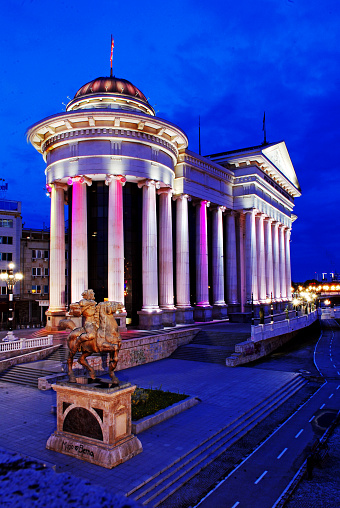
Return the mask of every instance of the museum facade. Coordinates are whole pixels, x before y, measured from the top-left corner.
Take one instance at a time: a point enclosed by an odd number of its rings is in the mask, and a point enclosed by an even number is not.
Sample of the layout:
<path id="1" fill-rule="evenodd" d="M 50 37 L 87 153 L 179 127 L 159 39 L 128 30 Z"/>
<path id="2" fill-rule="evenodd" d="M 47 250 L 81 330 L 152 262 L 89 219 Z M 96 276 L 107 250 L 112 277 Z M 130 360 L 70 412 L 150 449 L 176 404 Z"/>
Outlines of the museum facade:
<path id="1" fill-rule="evenodd" d="M 94 288 L 97 301 L 107 300 L 121 302 L 125 305 L 127 321 L 146 329 L 156 329 L 177 324 L 223 318 L 249 312 L 251 305 L 267 307 L 269 303 L 282 310 L 291 299 L 290 237 L 293 220 L 294 199 L 300 196 L 300 187 L 286 145 L 282 142 L 215 154 L 203 157 L 189 150 L 187 137 L 179 127 L 158 117 L 142 92 L 127 80 L 110 77 L 96 79 L 81 87 L 63 112 L 39 121 L 28 130 L 28 139 L 46 161 L 46 182 L 51 198 L 50 283 L 50 302 L 47 314 L 49 326 L 54 327 L 65 313 L 69 302 L 65 302 L 66 268 L 70 278 L 71 302 L 79 301 L 85 288 Z M 65 202 L 68 206 L 70 261 L 65 258 Z"/>

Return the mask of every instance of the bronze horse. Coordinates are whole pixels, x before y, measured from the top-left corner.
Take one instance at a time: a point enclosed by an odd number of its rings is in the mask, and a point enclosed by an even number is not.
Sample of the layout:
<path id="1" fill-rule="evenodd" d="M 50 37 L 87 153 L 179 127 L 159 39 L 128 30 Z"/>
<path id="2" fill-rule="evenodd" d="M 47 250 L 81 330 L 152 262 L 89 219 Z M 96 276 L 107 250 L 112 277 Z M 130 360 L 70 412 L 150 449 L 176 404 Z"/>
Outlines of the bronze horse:
<path id="1" fill-rule="evenodd" d="M 109 373 L 113 383 L 118 384 L 119 380 L 114 373 L 118 360 L 118 355 L 121 345 L 121 338 L 117 323 L 114 317 L 115 312 L 123 309 L 123 304 L 115 302 L 102 302 L 98 304 L 94 301 L 94 293 L 89 290 L 83 293 L 84 300 L 70 306 L 70 314 L 76 316 L 84 315 L 86 321 L 82 327 L 77 327 L 72 319 L 67 319 L 60 322 L 61 327 L 65 329 L 68 328 L 72 330 L 67 339 L 69 351 L 69 355 L 67 361 L 69 381 L 75 383 L 76 379 L 72 369 L 73 361 L 75 355 L 78 350 L 82 353 L 78 361 L 81 365 L 87 369 L 91 378 L 95 379 L 96 375 L 94 370 L 88 363 L 86 358 L 95 352 L 109 352 Z"/>

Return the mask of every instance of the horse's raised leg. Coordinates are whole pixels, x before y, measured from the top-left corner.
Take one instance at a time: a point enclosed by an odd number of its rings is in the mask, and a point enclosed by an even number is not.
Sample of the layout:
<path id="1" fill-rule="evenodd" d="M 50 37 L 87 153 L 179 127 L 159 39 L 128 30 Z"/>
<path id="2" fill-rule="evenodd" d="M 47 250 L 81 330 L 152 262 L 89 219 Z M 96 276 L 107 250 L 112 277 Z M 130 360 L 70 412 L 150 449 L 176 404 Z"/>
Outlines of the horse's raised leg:
<path id="1" fill-rule="evenodd" d="M 69 353 L 69 355 L 67 360 L 67 364 L 69 381 L 71 383 L 76 383 L 76 378 L 73 372 L 72 368 L 73 364 L 73 360 L 75 352 L 73 352 L 70 348 Z"/>
<path id="2" fill-rule="evenodd" d="M 91 355 L 91 353 L 89 352 L 83 352 L 78 361 L 79 361 L 80 364 L 87 369 L 91 378 L 91 379 L 95 379 L 96 377 L 95 371 L 94 370 L 88 363 L 86 359 L 87 357 Z"/>

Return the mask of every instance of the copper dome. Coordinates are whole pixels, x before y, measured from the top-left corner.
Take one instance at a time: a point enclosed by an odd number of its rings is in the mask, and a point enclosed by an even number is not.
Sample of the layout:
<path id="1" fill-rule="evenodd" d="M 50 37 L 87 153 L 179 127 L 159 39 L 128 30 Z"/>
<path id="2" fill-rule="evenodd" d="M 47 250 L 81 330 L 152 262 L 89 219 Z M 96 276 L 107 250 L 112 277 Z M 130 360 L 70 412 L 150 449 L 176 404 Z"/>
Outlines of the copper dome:
<path id="1" fill-rule="evenodd" d="M 117 94 L 126 95 L 140 99 L 143 101 L 148 102 L 147 99 L 141 91 L 130 82 L 127 80 L 114 77 L 99 77 L 89 82 L 81 87 L 76 93 L 74 98 L 78 98 L 85 95 L 106 93 L 111 94 Z"/>

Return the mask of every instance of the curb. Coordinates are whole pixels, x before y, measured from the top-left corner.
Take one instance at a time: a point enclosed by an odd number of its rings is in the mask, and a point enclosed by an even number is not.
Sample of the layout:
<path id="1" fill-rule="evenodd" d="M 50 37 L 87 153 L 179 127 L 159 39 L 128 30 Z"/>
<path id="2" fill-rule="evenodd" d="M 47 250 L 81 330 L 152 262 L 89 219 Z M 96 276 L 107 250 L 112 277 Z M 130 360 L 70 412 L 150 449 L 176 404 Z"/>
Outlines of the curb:
<path id="1" fill-rule="evenodd" d="M 160 410 L 156 413 L 152 415 L 146 417 L 138 421 L 132 421 L 131 425 L 131 429 L 133 434 L 138 434 L 168 419 L 194 406 L 200 402 L 198 398 L 194 397 L 191 397 L 184 400 L 174 404 L 166 409 Z"/>

